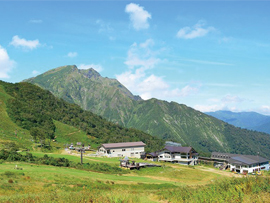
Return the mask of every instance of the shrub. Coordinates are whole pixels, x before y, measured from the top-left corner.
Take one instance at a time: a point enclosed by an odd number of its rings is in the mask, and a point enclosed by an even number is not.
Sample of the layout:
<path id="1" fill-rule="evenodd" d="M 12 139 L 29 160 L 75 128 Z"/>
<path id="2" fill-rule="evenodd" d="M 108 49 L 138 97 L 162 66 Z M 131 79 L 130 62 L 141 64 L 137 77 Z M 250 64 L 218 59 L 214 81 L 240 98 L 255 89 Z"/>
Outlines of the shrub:
<path id="1" fill-rule="evenodd" d="M 5 171 L 3 175 L 8 176 L 6 177 L 11 177 L 17 175 L 13 172 L 9 171 Z"/>

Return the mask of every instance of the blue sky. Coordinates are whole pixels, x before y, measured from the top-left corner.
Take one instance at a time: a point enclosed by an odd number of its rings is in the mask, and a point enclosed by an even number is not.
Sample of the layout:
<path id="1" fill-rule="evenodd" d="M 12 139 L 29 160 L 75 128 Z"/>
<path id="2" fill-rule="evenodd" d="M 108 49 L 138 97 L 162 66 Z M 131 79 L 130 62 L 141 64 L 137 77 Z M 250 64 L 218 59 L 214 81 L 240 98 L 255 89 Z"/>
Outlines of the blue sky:
<path id="1" fill-rule="evenodd" d="M 270 85 L 270 25 L 270 1 L 190 1 L 122 1 L 46 1 L 0 1 L 0 79 L 9 82 L 18 82 L 63 65 L 75 65 L 79 68 L 85 69 L 91 67 L 95 69 L 104 77 L 116 78 L 134 94 L 139 95 L 145 99 L 154 98 L 181 103 L 201 111 L 229 110 L 234 111 L 255 111 L 263 114 L 270 115 L 270 96 L 268 92 Z"/>

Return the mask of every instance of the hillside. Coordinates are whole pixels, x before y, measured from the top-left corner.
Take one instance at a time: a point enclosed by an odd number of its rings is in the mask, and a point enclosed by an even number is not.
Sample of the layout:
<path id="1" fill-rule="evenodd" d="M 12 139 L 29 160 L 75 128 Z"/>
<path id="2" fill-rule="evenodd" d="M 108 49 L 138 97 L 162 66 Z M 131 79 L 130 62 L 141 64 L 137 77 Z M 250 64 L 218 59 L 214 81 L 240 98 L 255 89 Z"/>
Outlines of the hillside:
<path id="1" fill-rule="evenodd" d="M 235 153 L 242 153 L 255 154 L 259 151 L 261 155 L 270 156 L 270 150 L 267 146 L 270 142 L 270 136 L 267 134 L 249 131 L 240 129 L 200 112 L 181 104 L 153 99 L 145 101 L 136 96 L 134 96 L 120 83 L 116 79 L 103 78 L 94 69 L 80 70 L 75 66 L 64 66 L 49 71 L 36 77 L 25 80 L 52 92 L 56 96 L 70 102 L 76 103 L 82 107 L 104 117 L 113 122 L 126 127 L 132 127 L 143 131 L 160 138 L 179 142 L 183 145 L 189 145 L 194 147 L 197 151 L 204 152 L 219 151 Z"/>
<path id="2" fill-rule="evenodd" d="M 68 103 L 61 99 L 58 99 L 49 92 L 29 83 L 21 83 L 13 84 L 0 81 L 0 89 L 1 115 L 2 120 L 0 126 L 0 140 L 9 141 L 22 142 L 24 148 L 32 143 L 32 139 L 41 141 L 54 139 L 56 137 L 57 142 L 64 144 L 72 142 L 82 142 L 86 144 L 90 144 L 96 146 L 101 143 L 116 142 L 137 141 L 141 140 L 147 144 L 146 150 L 156 150 L 162 147 L 164 142 L 138 130 L 125 128 L 107 121 L 101 117 L 90 112 L 83 110 L 77 105 Z"/>
<path id="3" fill-rule="evenodd" d="M 215 112 L 206 112 L 206 114 L 210 115 L 223 121 L 233 125 L 237 127 L 245 128 L 247 129 L 254 130 L 267 133 L 270 134 L 270 116 L 261 115 L 261 114 L 254 112 L 237 112 L 239 113 L 228 111 L 217 111 Z"/>

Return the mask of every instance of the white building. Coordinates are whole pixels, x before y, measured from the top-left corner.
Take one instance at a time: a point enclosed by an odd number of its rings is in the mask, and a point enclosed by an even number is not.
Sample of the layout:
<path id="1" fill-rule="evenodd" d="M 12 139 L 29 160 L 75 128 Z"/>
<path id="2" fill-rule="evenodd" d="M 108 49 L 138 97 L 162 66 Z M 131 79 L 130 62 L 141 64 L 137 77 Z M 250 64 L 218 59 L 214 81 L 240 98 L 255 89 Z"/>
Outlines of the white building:
<path id="1" fill-rule="evenodd" d="M 234 154 L 226 153 L 212 152 L 211 158 L 213 159 L 220 160 L 226 162 L 229 166 L 231 171 L 234 171 L 238 173 L 244 174 L 251 173 L 262 170 L 269 170 L 270 166 L 269 165 L 269 159 L 264 158 L 259 156 L 249 155 Z"/>
<path id="2" fill-rule="evenodd" d="M 130 142 L 116 143 L 112 143 L 102 144 L 98 151 L 99 154 L 103 156 L 112 157 L 123 157 L 127 156 L 128 157 L 141 158 L 141 156 L 145 154 L 145 153 L 144 149 L 145 145 L 143 142 L 139 141 L 140 142 Z"/>
<path id="3" fill-rule="evenodd" d="M 164 161 L 178 163 L 186 165 L 196 165 L 198 160 L 198 153 L 191 147 L 170 146 L 169 146 L 164 146 L 166 147 L 162 150 L 155 153 L 158 153 L 158 160 L 160 161 Z"/>
<path id="4" fill-rule="evenodd" d="M 229 162 L 230 168 L 231 171 L 235 171 L 242 174 L 252 173 L 258 171 L 265 170 L 269 170 L 269 160 L 259 156 L 247 155 L 238 155 L 240 156 L 231 157 L 228 162 Z"/>

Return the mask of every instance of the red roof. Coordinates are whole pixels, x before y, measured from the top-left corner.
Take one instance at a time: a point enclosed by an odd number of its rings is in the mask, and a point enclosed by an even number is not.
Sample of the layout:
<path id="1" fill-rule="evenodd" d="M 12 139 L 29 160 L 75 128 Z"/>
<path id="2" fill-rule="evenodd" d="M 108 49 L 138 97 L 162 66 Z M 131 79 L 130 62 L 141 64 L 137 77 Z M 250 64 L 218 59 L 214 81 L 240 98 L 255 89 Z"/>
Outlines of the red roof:
<path id="1" fill-rule="evenodd" d="M 134 147 L 143 146 L 147 145 L 145 144 L 141 141 L 137 142 L 128 142 L 116 143 L 112 143 L 102 144 L 103 147 L 107 149 L 114 148 L 129 147 Z"/>

